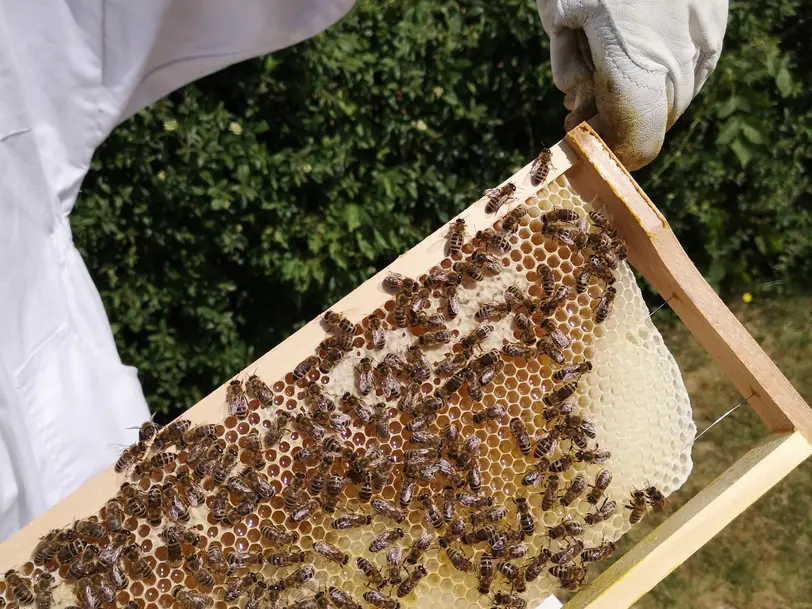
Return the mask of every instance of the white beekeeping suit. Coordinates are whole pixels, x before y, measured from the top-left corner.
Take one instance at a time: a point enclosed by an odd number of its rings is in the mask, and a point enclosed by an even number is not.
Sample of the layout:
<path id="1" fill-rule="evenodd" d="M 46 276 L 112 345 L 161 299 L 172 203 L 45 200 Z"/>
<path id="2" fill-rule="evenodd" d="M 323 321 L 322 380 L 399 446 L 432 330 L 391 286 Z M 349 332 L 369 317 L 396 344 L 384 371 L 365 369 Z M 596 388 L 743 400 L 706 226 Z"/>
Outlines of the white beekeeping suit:
<path id="1" fill-rule="evenodd" d="M 120 121 L 181 86 L 234 63 L 295 44 L 336 23 L 351 7 L 354 0 L 0 0 L 0 540 L 6 537 L 114 461 L 121 447 L 135 440 L 134 428 L 149 417 L 135 370 L 121 364 L 101 300 L 72 241 L 68 218 L 95 149 Z M 666 131 L 696 94 L 717 60 L 725 27 L 726 0 L 539 0 L 539 13 L 551 39 L 555 84 L 565 92 L 570 110 L 592 99 L 608 126 L 606 136 L 630 167 L 641 166 L 656 156 Z"/>
<path id="2" fill-rule="evenodd" d="M 121 364 L 101 300 L 72 241 L 68 217 L 95 149 L 119 122 L 177 88 L 231 64 L 295 44 L 336 23 L 351 7 L 354 0 L 0 0 L 0 540 L 6 537 L 111 463 L 123 445 L 134 441 L 134 428 L 150 416 L 134 368 Z"/>

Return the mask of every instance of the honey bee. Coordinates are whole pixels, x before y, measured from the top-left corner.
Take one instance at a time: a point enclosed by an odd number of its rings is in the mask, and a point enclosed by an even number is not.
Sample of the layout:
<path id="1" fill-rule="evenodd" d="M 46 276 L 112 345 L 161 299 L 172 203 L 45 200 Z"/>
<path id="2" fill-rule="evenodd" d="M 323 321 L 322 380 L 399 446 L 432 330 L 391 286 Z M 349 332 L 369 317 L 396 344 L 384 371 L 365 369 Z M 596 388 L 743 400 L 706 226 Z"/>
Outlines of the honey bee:
<path id="1" fill-rule="evenodd" d="M 284 567 L 303 562 L 306 560 L 307 554 L 302 551 L 285 551 L 281 552 L 268 554 L 264 558 L 267 563 L 277 567 Z"/>
<path id="2" fill-rule="evenodd" d="M 580 363 L 562 368 L 554 372 L 552 376 L 553 380 L 560 382 L 566 382 L 571 381 L 592 370 L 592 364 L 588 360 Z"/>
<path id="3" fill-rule="evenodd" d="M 179 526 L 169 526 L 171 527 L 166 527 L 160 536 L 165 542 L 167 547 L 167 558 L 170 564 L 179 564 L 182 559 L 181 532 Z"/>
<path id="4" fill-rule="evenodd" d="M 503 506 L 498 506 L 481 510 L 471 515 L 469 519 L 472 526 L 477 526 L 484 523 L 494 523 L 503 520 L 507 515 L 507 509 Z"/>
<path id="5" fill-rule="evenodd" d="M 172 596 L 187 609 L 207 609 L 214 605 L 214 599 L 207 595 L 189 590 L 180 585 L 176 585 L 171 592 Z"/>
<path id="6" fill-rule="evenodd" d="M 362 609 L 360 604 L 355 601 L 351 596 L 339 588 L 333 586 L 329 586 L 327 595 L 331 603 L 338 609 Z"/>
<path id="7" fill-rule="evenodd" d="M 78 558 L 88 546 L 88 543 L 79 539 L 73 539 L 60 546 L 57 552 L 56 557 L 57 562 L 61 565 L 65 565 L 69 564 Z M 97 548 L 94 546 L 89 546 L 94 548 L 93 552 L 97 552 Z"/>
<path id="8" fill-rule="evenodd" d="M 519 343 L 508 343 L 502 346 L 502 353 L 508 356 L 515 357 L 522 357 L 528 359 L 533 359 L 537 357 L 538 353 L 537 349 L 531 346 Z"/>
<path id="9" fill-rule="evenodd" d="M 531 446 L 530 438 L 526 427 L 523 421 L 518 417 L 513 417 L 509 423 L 509 428 L 516 441 L 517 446 L 522 455 L 528 456 L 530 454 Z"/>
<path id="10" fill-rule="evenodd" d="M 98 555 L 98 563 L 106 568 L 118 562 L 125 547 L 134 541 L 133 534 L 128 531 L 123 533 L 118 533 L 113 536 L 113 539 L 99 550 L 96 546 L 89 546 L 85 549 L 86 553 L 89 547 L 93 550 L 82 559 L 90 559 Z M 79 579 L 85 575 L 82 575 L 73 579 Z"/>
<path id="11" fill-rule="evenodd" d="M 504 205 L 515 199 L 513 195 L 516 191 L 516 187 L 512 182 L 508 182 L 499 188 L 485 190 L 484 195 L 488 200 L 486 206 L 486 213 L 495 213 Z"/>
<path id="12" fill-rule="evenodd" d="M 414 590 L 419 583 L 427 574 L 426 569 L 421 565 L 417 565 L 401 583 L 397 587 L 396 592 L 398 597 L 401 598 L 406 596 Z"/>
<path id="13" fill-rule="evenodd" d="M 243 419 L 248 415 L 249 407 L 248 398 L 244 390 L 242 383 L 239 379 L 233 379 L 226 388 L 226 401 L 229 406 L 229 414 L 239 419 Z"/>
<path id="14" fill-rule="evenodd" d="M 445 308 L 446 314 L 450 319 L 455 319 L 459 313 L 460 305 L 457 288 L 458 287 L 449 285 L 444 287 L 443 294 L 446 300 Z"/>
<path id="15" fill-rule="evenodd" d="M 524 534 L 528 536 L 532 536 L 535 530 L 535 521 L 530 507 L 525 497 L 516 497 L 513 500 L 516 505 L 519 518 L 519 524 Z"/>
<path id="16" fill-rule="evenodd" d="M 120 488 L 120 494 L 124 501 L 125 508 L 128 513 L 139 518 L 141 518 L 147 515 L 147 506 L 142 497 L 142 494 L 133 486 L 128 483 L 124 483 Z"/>
<path id="17" fill-rule="evenodd" d="M 254 553 L 239 551 L 233 551 L 228 553 L 226 558 L 232 572 L 234 571 L 243 569 L 253 565 L 262 565 L 264 560 L 263 556 L 261 552 Z"/>
<path id="18" fill-rule="evenodd" d="M 355 327 L 353 323 L 348 320 L 345 316 L 340 313 L 337 313 L 329 309 L 323 316 L 323 320 L 326 326 L 331 330 L 342 334 L 353 335 L 355 332 Z"/>
<path id="19" fill-rule="evenodd" d="M 433 347 L 438 345 L 447 344 L 451 341 L 452 337 L 451 333 L 446 329 L 423 333 L 418 339 L 417 344 L 418 347 L 426 348 Z"/>
<path id="20" fill-rule="evenodd" d="M 606 288 L 604 294 L 599 299 L 597 304 L 594 309 L 594 317 L 596 323 L 602 323 L 611 315 L 615 298 L 617 293 L 616 289 L 612 285 Z"/>
<path id="21" fill-rule="evenodd" d="M 567 547 L 552 555 L 551 560 L 554 563 L 558 565 L 563 565 L 569 562 L 583 550 L 584 546 L 583 541 L 575 537 L 572 542 Z"/>
<path id="22" fill-rule="evenodd" d="M 543 148 L 531 166 L 529 174 L 530 180 L 533 187 L 536 187 L 543 183 L 546 179 L 552 166 L 552 151 L 548 148 Z"/>
<path id="23" fill-rule="evenodd" d="M 361 487 L 358 492 L 358 500 L 362 503 L 369 503 L 373 494 L 374 490 L 371 483 L 371 475 L 367 472 L 364 477 L 364 481 Z"/>
<path id="24" fill-rule="evenodd" d="M 614 553 L 615 547 L 614 543 L 610 542 L 605 542 L 596 547 L 584 549 L 581 553 L 581 557 L 582 563 L 597 562 L 609 558 Z"/>
<path id="25" fill-rule="evenodd" d="M 607 450 L 598 450 L 597 447 L 593 450 L 581 450 L 575 451 L 574 456 L 576 461 L 598 464 L 604 463 L 611 458 L 611 452 Z"/>
<path id="26" fill-rule="evenodd" d="M 552 315 L 557 310 L 562 307 L 569 298 L 571 294 L 569 286 L 563 285 L 555 289 L 555 291 L 547 298 L 542 301 L 538 306 L 539 310 L 546 315 Z"/>
<path id="27" fill-rule="evenodd" d="M 327 542 L 321 541 L 315 541 L 313 544 L 313 550 L 318 554 L 329 560 L 337 563 L 341 565 L 346 565 L 349 559 L 349 555 L 345 554 L 335 546 Z"/>
<path id="28" fill-rule="evenodd" d="M 160 426 L 151 420 L 143 422 L 139 429 L 139 442 L 148 442 L 156 436 L 160 430 Z"/>
<path id="29" fill-rule="evenodd" d="M 570 383 L 559 388 L 547 395 L 543 397 L 542 401 L 547 406 L 555 406 L 563 402 L 572 396 L 577 388 L 577 383 Z"/>
<path id="30" fill-rule="evenodd" d="M 303 491 L 306 478 L 304 474 L 300 472 L 297 472 L 286 487 L 282 493 L 285 509 L 289 512 L 291 512 L 301 505 L 302 501 Z"/>
<path id="31" fill-rule="evenodd" d="M 538 486 L 543 480 L 543 478 L 547 471 L 550 464 L 549 459 L 545 458 L 542 458 L 524 474 L 522 481 L 522 486 Z"/>
<path id="32" fill-rule="evenodd" d="M 212 574 L 204 565 L 200 554 L 194 553 L 187 556 L 185 560 L 187 570 L 193 575 L 200 585 L 210 588 L 215 585 L 215 580 Z"/>
<path id="33" fill-rule="evenodd" d="M 206 558 L 209 566 L 217 572 L 223 574 L 228 572 L 229 568 L 223 557 L 222 551 L 222 547 L 219 541 L 209 541 L 206 550 Z M 207 585 L 200 580 L 199 580 L 202 585 Z"/>
<path id="34" fill-rule="evenodd" d="M 64 539 L 64 532 L 57 530 L 53 530 L 43 537 L 42 537 L 36 546 L 32 554 L 35 566 L 41 566 L 51 561 L 54 557 L 59 548 L 64 542 L 69 540 Z M 75 539 L 75 533 L 71 532 L 72 535 Z M 123 513 L 121 519 L 123 522 Z"/>
<path id="35" fill-rule="evenodd" d="M 271 404 L 273 399 L 273 395 L 267 384 L 255 374 L 251 374 L 246 382 L 247 388 L 251 393 L 264 407 L 269 407 Z"/>
<path id="36" fill-rule="evenodd" d="M 70 580 L 79 580 L 94 574 L 99 570 L 99 563 L 95 560 L 100 553 L 99 549 L 94 545 L 89 545 L 82 549 L 78 560 L 75 560 L 70 566 L 66 574 L 66 578 Z M 125 548 L 115 550 L 117 554 L 116 561 Z"/>
<path id="37" fill-rule="evenodd" d="M 398 328 L 405 328 L 408 323 L 408 314 L 412 300 L 412 292 L 401 291 L 396 297 L 395 302 L 395 306 L 393 312 L 393 317 L 395 324 Z"/>
<path id="38" fill-rule="evenodd" d="M 329 351 L 335 349 L 339 349 L 346 352 L 351 351 L 353 347 L 353 336 L 346 334 L 339 334 L 333 335 L 327 337 L 319 343 L 318 348 L 321 351 Z"/>
<path id="39" fill-rule="evenodd" d="M 473 330 L 470 334 L 463 338 L 460 342 L 464 350 L 469 350 L 474 347 L 481 347 L 481 343 L 487 339 L 491 335 L 494 330 L 494 326 L 490 324 L 486 324 L 482 323 Z"/>
<path id="40" fill-rule="evenodd" d="M 484 278 L 481 265 L 475 263 L 470 260 L 462 260 L 454 263 L 452 267 L 454 272 L 475 282 L 481 282 Z M 445 291 L 446 298 L 448 298 L 448 289 L 453 287 L 453 292 L 456 296 L 456 286 L 446 286 Z M 453 318 L 456 316 L 449 314 L 449 317 Z"/>
<path id="41" fill-rule="evenodd" d="M 667 501 L 664 495 L 660 490 L 653 486 L 648 486 L 645 490 L 649 505 L 650 505 L 655 513 L 662 513 L 667 505 Z"/>
<path id="42" fill-rule="evenodd" d="M 479 454 L 482 440 L 475 434 L 468 437 L 468 439 L 463 444 L 457 459 L 457 466 L 462 469 L 467 469 Z"/>
<path id="43" fill-rule="evenodd" d="M 344 356 L 346 352 L 338 348 L 331 348 L 326 353 L 322 359 L 320 360 L 319 369 L 322 373 L 327 374 L 331 372 Z"/>
<path id="44" fill-rule="evenodd" d="M 481 424 L 490 421 L 497 421 L 505 416 L 507 412 L 504 406 L 496 405 L 474 413 L 473 416 L 473 420 L 474 424 Z"/>
<path id="45" fill-rule="evenodd" d="M 501 254 L 507 254 L 513 247 L 510 241 L 504 233 L 499 233 L 491 228 L 487 228 L 477 232 L 476 237 L 480 242 L 484 243 L 486 248 L 492 248 Z"/>
<path id="46" fill-rule="evenodd" d="M 141 556 L 141 552 L 139 546 L 135 544 L 130 544 L 124 551 L 124 556 L 129 563 L 130 569 L 130 573 L 139 579 L 151 579 L 154 575 L 153 569 L 147 561 Z"/>
<path id="47" fill-rule="evenodd" d="M 553 429 L 539 437 L 538 439 L 533 453 L 536 458 L 544 457 L 550 455 L 556 446 L 560 437 L 560 431 L 557 429 Z"/>
<path id="48" fill-rule="evenodd" d="M 391 457 L 387 457 L 372 471 L 371 481 L 372 487 L 379 492 L 388 482 L 394 467 L 394 461 Z"/>
<path id="49" fill-rule="evenodd" d="M 361 514 L 354 514 L 350 513 L 333 520 L 332 527 L 337 530 L 345 530 L 369 525 L 372 521 L 372 516 Z"/>
<path id="50" fill-rule="evenodd" d="M 583 473 L 578 473 L 569 485 L 560 501 L 561 505 L 567 507 L 582 494 L 586 487 L 586 479 Z"/>
<path id="51" fill-rule="evenodd" d="M 223 484 L 228 477 L 231 471 L 238 461 L 239 457 L 239 450 L 234 446 L 228 446 L 225 450 L 215 466 L 213 474 L 213 479 L 216 484 Z"/>
<path id="52" fill-rule="evenodd" d="M 356 564 L 358 568 L 371 584 L 379 588 L 383 587 L 386 583 L 386 579 L 374 564 L 364 557 L 358 557 L 356 560 Z"/>
<path id="53" fill-rule="evenodd" d="M 91 581 L 101 601 L 110 604 L 115 602 L 116 598 L 116 589 L 111 584 L 106 576 L 100 573 L 93 576 Z M 39 609 L 39 597 L 37 603 Z M 50 599 L 49 601 L 48 600 L 50 606 Z"/>
<path id="54" fill-rule="evenodd" d="M 237 600 L 247 588 L 253 586 L 258 580 L 257 575 L 253 573 L 250 573 L 245 576 L 233 579 L 224 592 L 224 600 L 227 602 L 233 602 Z"/>
<path id="55" fill-rule="evenodd" d="M 586 232 L 579 227 L 575 226 L 562 226 L 552 223 L 542 225 L 542 233 L 551 236 L 556 240 L 565 245 L 579 250 L 587 246 L 588 238 Z"/>
<path id="56" fill-rule="evenodd" d="M 95 515 L 85 520 L 78 520 L 74 523 L 73 530 L 80 536 L 88 539 L 99 540 L 104 538 L 107 536 L 107 532 L 104 526 L 98 522 L 98 519 Z"/>
<path id="57" fill-rule="evenodd" d="M 538 306 L 533 299 L 517 286 L 513 285 L 505 289 L 505 299 L 511 306 L 512 310 L 520 309 L 524 309 L 529 316 L 535 313 L 538 308 Z"/>
<path id="58" fill-rule="evenodd" d="M 210 512 L 213 518 L 217 521 L 223 521 L 225 518 L 229 503 L 228 489 L 224 488 L 220 488 L 217 492 L 212 502 Z"/>
<path id="59" fill-rule="evenodd" d="M 444 522 L 442 514 L 433 502 L 431 494 L 429 491 L 424 491 L 418 495 L 418 500 L 421 504 L 425 513 L 425 519 L 431 528 L 438 529 L 442 527 Z"/>
<path id="60" fill-rule="evenodd" d="M 550 559 L 552 554 L 548 548 L 542 548 L 539 552 L 526 566 L 524 574 L 525 581 L 531 582 L 537 579 Z"/>
<path id="61" fill-rule="evenodd" d="M 325 493 L 322 508 L 329 513 L 334 513 L 338 500 L 346 487 L 347 483 L 347 478 L 334 475 L 328 478 L 325 489 Z"/>
<path id="62" fill-rule="evenodd" d="M 317 356 L 309 356 L 295 367 L 292 374 L 294 380 L 297 381 L 306 376 L 315 366 L 319 365 L 320 361 Z"/>
<path id="63" fill-rule="evenodd" d="M 446 248 L 448 256 L 453 256 L 459 254 L 462 248 L 465 239 L 467 235 L 466 224 L 465 220 L 462 218 L 457 218 L 449 227 L 447 234 L 446 232 L 447 240 Z"/>
<path id="64" fill-rule="evenodd" d="M 522 597 L 516 594 L 512 593 L 497 592 L 494 597 L 493 601 L 496 606 L 504 606 L 510 609 L 525 609 L 527 603 Z"/>
<path id="65" fill-rule="evenodd" d="M 399 523 L 404 522 L 406 515 L 388 501 L 382 498 L 377 498 L 371 502 L 371 505 L 377 514 L 394 520 Z"/>
<path id="66" fill-rule="evenodd" d="M 503 267 L 502 261 L 487 252 L 477 250 L 473 252 L 469 258 L 470 263 L 481 269 L 487 270 L 490 273 L 496 275 L 501 274 Z"/>
<path id="67" fill-rule="evenodd" d="M 101 600 L 97 592 L 95 587 L 90 579 L 86 578 L 78 583 L 76 597 L 80 602 L 84 609 L 97 609 L 101 604 Z"/>
<path id="68" fill-rule="evenodd" d="M 431 297 L 431 289 L 427 287 L 422 287 L 414 292 L 409 308 L 409 314 L 416 314 L 428 304 Z"/>
<path id="69" fill-rule="evenodd" d="M 595 482 L 590 492 L 587 497 L 587 501 L 591 504 L 596 505 L 611 482 L 612 475 L 609 469 L 603 469 L 596 475 Z"/>
<path id="70" fill-rule="evenodd" d="M 513 209 L 502 219 L 501 226 L 501 230 L 506 233 L 515 234 L 519 228 L 519 224 L 523 217 L 527 215 L 528 211 L 527 206 L 520 204 Z"/>
<path id="71" fill-rule="evenodd" d="M 634 525 L 640 522 L 647 512 L 647 500 L 645 491 L 636 490 L 632 492 L 631 499 L 631 503 L 624 506 L 627 509 L 631 510 L 630 519 L 630 524 Z"/>
<path id="72" fill-rule="evenodd" d="M 581 535 L 585 529 L 582 524 L 571 520 L 569 515 L 567 519 L 555 526 L 548 528 L 547 535 L 550 539 L 559 539 L 566 536 L 573 537 Z"/>
<path id="73" fill-rule="evenodd" d="M 312 598 L 307 598 L 282 607 L 282 609 L 329 609 L 329 604 L 327 600 L 327 596 L 322 592 L 320 592 Z"/>
<path id="74" fill-rule="evenodd" d="M 489 594 L 494 575 L 494 567 L 492 557 L 487 553 L 483 553 L 480 557 L 477 570 L 478 586 L 477 590 L 480 594 L 485 595 Z"/>
<path id="75" fill-rule="evenodd" d="M 185 448 L 186 445 L 184 435 L 186 431 L 191 427 L 191 421 L 184 419 L 179 419 L 169 424 L 165 427 L 161 429 L 154 439 L 151 446 L 152 450 L 163 450 L 173 445 L 177 445 L 180 448 Z"/>
<path id="76" fill-rule="evenodd" d="M 50 609 L 53 601 L 53 594 L 52 590 L 54 581 L 52 576 L 48 573 L 42 573 L 36 577 L 34 594 L 35 598 L 35 603 L 36 609 Z"/>
<path id="77" fill-rule="evenodd" d="M 310 499 L 307 503 L 299 506 L 290 513 L 289 520 L 295 524 L 304 521 L 317 511 L 320 506 L 319 502 L 314 499 Z"/>
<path id="78" fill-rule="evenodd" d="M 523 592 L 526 588 L 523 571 L 519 567 L 508 562 L 500 562 L 496 569 L 503 575 L 503 577 L 512 584 L 517 592 Z"/>
<path id="79" fill-rule="evenodd" d="M 560 579 L 563 587 L 573 590 L 575 589 L 582 583 L 586 576 L 586 571 L 584 568 L 571 565 L 554 565 L 548 569 L 550 574 Z"/>
<path id="80" fill-rule="evenodd" d="M 399 539 L 403 538 L 404 534 L 403 530 L 399 528 L 384 531 L 375 537 L 370 543 L 368 548 L 370 552 L 378 552 L 384 550 Z"/>
<path id="81" fill-rule="evenodd" d="M 605 499 L 600 508 L 597 508 L 595 512 L 591 512 L 585 515 L 584 519 L 587 524 L 593 525 L 608 519 L 614 512 L 616 508 L 616 501 L 608 501 Z"/>
<path id="82" fill-rule="evenodd" d="M 118 473 L 122 473 L 129 469 L 135 462 L 145 454 L 147 450 L 146 442 L 140 441 L 124 449 L 114 466 L 114 471 Z"/>
<path id="83" fill-rule="evenodd" d="M 402 551 L 400 547 L 395 545 L 390 547 L 387 551 L 388 580 L 390 585 L 398 585 L 402 580 Z"/>
<path id="84" fill-rule="evenodd" d="M 294 531 L 286 531 L 284 528 L 272 525 L 268 525 L 261 528 L 261 533 L 264 538 L 269 541 L 273 547 L 283 547 L 297 542 L 299 538 L 299 534 Z"/>
<path id="85" fill-rule="evenodd" d="M 454 568 L 462 572 L 468 572 L 473 571 L 473 563 L 468 559 L 459 551 L 453 548 L 446 547 L 445 551 L 448 558 Z"/>
<path id="86" fill-rule="evenodd" d="M 363 598 L 371 605 L 380 609 L 400 609 L 400 602 L 376 590 L 371 590 L 363 593 Z"/>
<path id="87" fill-rule="evenodd" d="M 288 423 L 291 417 L 286 411 L 278 410 L 273 418 L 267 423 L 269 424 L 268 429 L 264 437 L 264 444 L 266 448 L 273 448 L 278 444 L 285 432 Z"/>
<path id="88" fill-rule="evenodd" d="M 446 325 L 445 320 L 441 314 L 437 313 L 430 315 L 424 311 L 420 311 L 410 315 L 409 321 L 409 325 L 413 327 L 421 327 L 430 331 L 446 329 Z"/>
<path id="89" fill-rule="evenodd" d="M 541 506 L 542 511 L 548 511 L 552 509 L 558 499 L 557 494 L 559 483 L 559 477 L 554 474 L 548 477 L 546 486 L 544 491 Z"/>
<path id="90" fill-rule="evenodd" d="M 383 281 L 383 287 L 387 290 L 394 292 L 402 290 L 409 291 L 414 287 L 415 283 L 413 279 L 406 277 L 399 273 L 390 272 L 390 273 Z"/>
<path id="91" fill-rule="evenodd" d="M 335 408 L 335 402 L 330 396 L 326 394 L 321 384 L 314 381 L 312 381 L 307 384 L 305 392 L 306 394 L 306 398 L 313 406 L 314 412 L 324 411 L 327 412 L 332 412 Z"/>
<path id="92" fill-rule="evenodd" d="M 394 374 L 391 366 L 385 362 L 380 362 L 375 368 L 375 375 L 379 386 L 386 400 L 400 397 L 400 384 Z"/>
<path id="93" fill-rule="evenodd" d="M 367 317 L 367 324 L 370 329 L 373 347 L 378 350 L 385 348 L 386 344 L 385 322 L 374 314 L 372 314 Z"/>
<path id="94" fill-rule="evenodd" d="M 323 440 L 326 434 L 325 428 L 321 425 L 317 423 L 310 417 L 305 414 L 300 412 L 294 419 L 297 426 L 301 431 L 315 441 L 319 442 Z"/>

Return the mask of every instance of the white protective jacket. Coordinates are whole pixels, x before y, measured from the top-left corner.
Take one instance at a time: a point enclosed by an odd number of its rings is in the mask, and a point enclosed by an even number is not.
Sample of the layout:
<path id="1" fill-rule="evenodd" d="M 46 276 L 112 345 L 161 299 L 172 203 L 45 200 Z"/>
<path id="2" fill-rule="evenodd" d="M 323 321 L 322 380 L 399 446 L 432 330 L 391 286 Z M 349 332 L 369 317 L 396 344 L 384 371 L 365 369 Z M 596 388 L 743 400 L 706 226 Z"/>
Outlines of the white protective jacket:
<path id="1" fill-rule="evenodd" d="M 72 240 L 68 218 L 95 150 L 118 123 L 177 88 L 231 64 L 295 44 L 336 23 L 351 7 L 355 0 L 0 0 L 0 541 L 114 461 L 122 446 L 135 440 L 134 429 L 150 416 L 134 368 L 122 365 L 100 297 Z"/>

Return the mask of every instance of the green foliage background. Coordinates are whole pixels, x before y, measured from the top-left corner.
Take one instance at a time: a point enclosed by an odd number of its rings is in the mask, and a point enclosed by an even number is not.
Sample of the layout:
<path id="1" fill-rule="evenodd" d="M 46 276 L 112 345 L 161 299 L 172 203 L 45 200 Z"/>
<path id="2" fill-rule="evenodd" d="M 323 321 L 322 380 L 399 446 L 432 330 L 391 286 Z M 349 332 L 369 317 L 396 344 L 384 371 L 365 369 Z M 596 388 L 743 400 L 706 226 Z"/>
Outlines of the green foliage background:
<path id="1" fill-rule="evenodd" d="M 293 48 L 230 68 L 178 92 L 120 126 L 99 150 L 71 220 L 76 241 L 101 292 L 124 361 L 136 366 L 152 408 L 163 418 L 173 417 L 476 199 L 485 187 L 495 184 L 563 135 L 562 97 L 552 84 L 547 45 L 532 0 L 409 0 L 385 3 L 360 0 L 351 15 L 327 32 Z M 808 174 L 812 132 L 812 92 L 809 81 L 812 53 L 806 19 L 812 7 L 806 0 L 733 1 L 723 60 L 702 93 L 671 133 L 659 160 L 636 176 L 667 216 L 694 260 L 720 290 L 793 290 L 812 276 L 812 201 Z"/>

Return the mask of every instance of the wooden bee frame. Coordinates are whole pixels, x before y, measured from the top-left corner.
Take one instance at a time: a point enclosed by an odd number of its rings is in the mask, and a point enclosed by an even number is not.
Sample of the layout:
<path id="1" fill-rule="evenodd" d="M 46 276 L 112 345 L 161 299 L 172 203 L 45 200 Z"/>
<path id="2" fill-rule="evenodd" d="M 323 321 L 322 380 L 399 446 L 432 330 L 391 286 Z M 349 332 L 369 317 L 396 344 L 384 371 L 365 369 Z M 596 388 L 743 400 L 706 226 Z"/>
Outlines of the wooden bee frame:
<path id="1" fill-rule="evenodd" d="M 630 264 L 659 292 L 748 401 L 772 435 L 745 455 L 567 603 L 567 609 L 614 609 L 630 606 L 812 453 L 812 411 L 694 267 L 662 215 L 589 125 L 584 122 L 553 148 L 550 180 L 564 174 L 585 200 L 598 194 L 612 215 L 614 224 L 627 243 Z M 0 545 L 0 573 L 29 560 L 32 549 L 47 532 L 98 511 L 117 491 L 121 481 L 112 466 Z M 428 268 L 436 257 L 430 251 L 447 230 L 445 225 L 335 305 L 335 310 L 370 310 L 391 298 L 377 287 L 390 271 L 408 273 L 414 268 Z M 269 379 L 281 378 L 292 365 L 308 356 L 325 334 L 318 317 L 244 370 Z M 195 424 L 221 421 L 223 417 L 225 386 L 221 386 L 183 415 Z M 481 200 L 463 213 L 475 225 L 489 223 Z M 529 165 L 509 179 L 519 182 L 528 177 Z"/>

